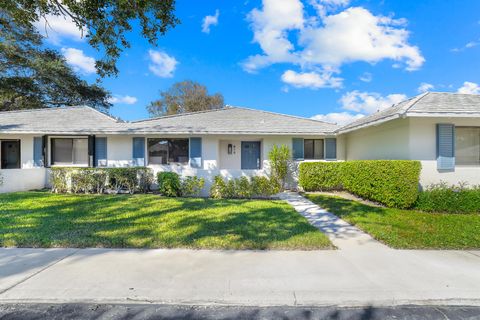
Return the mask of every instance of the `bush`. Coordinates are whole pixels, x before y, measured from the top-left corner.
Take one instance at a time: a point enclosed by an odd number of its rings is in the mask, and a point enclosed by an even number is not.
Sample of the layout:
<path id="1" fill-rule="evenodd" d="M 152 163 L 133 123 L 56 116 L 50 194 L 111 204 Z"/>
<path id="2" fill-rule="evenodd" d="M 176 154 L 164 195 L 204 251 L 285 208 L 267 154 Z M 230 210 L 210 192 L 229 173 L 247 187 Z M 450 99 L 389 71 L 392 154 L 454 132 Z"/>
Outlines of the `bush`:
<path id="1" fill-rule="evenodd" d="M 305 162 L 300 164 L 299 177 L 299 185 L 306 191 L 317 191 L 340 190 L 342 189 L 343 172 L 342 173 L 343 166 L 345 162 Z"/>
<path id="2" fill-rule="evenodd" d="M 179 175 L 174 172 L 159 172 L 157 175 L 157 180 L 160 194 L 169 197 L 176 197 L 180 196 L 181 185 Z"/>
<path id="3" fill-rule="evenodd" d="M 363 198 L 381 203 L 389 207 L 408 208 L 414 204 L 418 196 L 418 190 L 419 178 L 421 167 L 420 162 L 407 160 L 357 160 L 359 161 L 302 163 L 300 167 L 299 185 L 306 191 L 341 190 L 345 190 Z"/>
<path id="4" fill-rule="evenodd" d="M 271 168 L 271 179 L 277 181 L 280 186 L 282 190 L 284 189 L 289 171 L 289 167 L 291 160 L 291 154 L 290 149 L 284 145 L 278 146 L 274 144 L 268 155 L 269 160 Z"/>
<path id="5" fill-rule="evenodd" d="M 52 192 L 59 193 L 64 193 L 68 192 L 77 193 L 103 193 L 108 189 L 112 189 L 118 193 L 124 190 L 132 194 L 137 191 L 146 192 L 149 190 L 152 179 L 149 178 L 152 174 L 150 169 L 141 167 L 139 168 L 51 168 L 50 179 L 50 183 L 52 188 Z"/>
<path id="6" fill-rule="evenodd" d="M 428 186 L 422 193 L 421 191 L 415 204 L 415 209 L 428 212 L 464 213 L 476 213 L 480 212 L 480 186 L 474 186 L 468 189 L 466 184 L 461 184 L 457 186 L 453 185 L 450 186 L 443 182 Z"/>
<path id="7" fill-rule="evenodd" d="M 194 197 L 199 196 L 205 184 L 205 182 L 204 178 L 199 178 L 195 176 L 191 177 L 187 177 L 181 180 L 181 188 L 180 192 L 182 196 L 187 197 Z"/>
<path id="8" fill-rule="evenodd" d="M 223 198 L 227 199 L 232 198 L 267 198 L 278 192 L 279 192 L 280 187 L 277 181 L 264 177 L 252 177 L 251 179 L 247 177 L 242 177 L 226 181 L 220 176 L 215 176 L 210 191 L 210 197 L 219 199 Z"/>

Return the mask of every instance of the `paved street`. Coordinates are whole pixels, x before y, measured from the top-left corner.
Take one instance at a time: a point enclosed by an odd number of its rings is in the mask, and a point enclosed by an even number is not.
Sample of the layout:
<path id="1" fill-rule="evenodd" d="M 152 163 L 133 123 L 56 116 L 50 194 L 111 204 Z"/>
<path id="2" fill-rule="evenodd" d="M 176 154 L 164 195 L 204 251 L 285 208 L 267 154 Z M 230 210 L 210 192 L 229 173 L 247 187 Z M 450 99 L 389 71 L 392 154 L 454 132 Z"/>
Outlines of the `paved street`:
<path id="1" fill-rule="evenodd" d="M 60 319 L 103 320 L 140 319 L 144 320 L 157 319 L 245 319 L 253 320 L 258 319 L 293 319 L 297 320 L 308 319 L 356 320 L 365 319 L 373 320 L 424 319 L 448 319 L 453 320 L 480 319 L 480 307 L 451 307 L 417 306 L 385 307 L 376 308 L 370 307 L 343 308 L 329 307 L 281 307 L 197 306 L 163 305 L 108 305 L 86 304 L 19 304 L 17 305 L 0 305 L 0 319 L 7 320 L 20 319 L 24 320 L 43 319 L 55 320 Z"/>

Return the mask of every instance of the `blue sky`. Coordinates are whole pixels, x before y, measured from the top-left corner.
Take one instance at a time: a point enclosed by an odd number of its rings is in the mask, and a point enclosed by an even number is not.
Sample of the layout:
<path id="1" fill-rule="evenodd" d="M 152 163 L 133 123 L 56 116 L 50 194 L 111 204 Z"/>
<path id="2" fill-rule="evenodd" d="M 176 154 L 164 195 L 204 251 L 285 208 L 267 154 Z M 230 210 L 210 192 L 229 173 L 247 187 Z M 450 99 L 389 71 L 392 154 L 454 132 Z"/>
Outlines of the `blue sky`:
<path id="1" fill-rule="evenodd" d="M 152 47 L 139 35 L 138 28 L 128 36 L 133 46 L 124 52 L 118 63 L 119 77 L 105 78 L 102 83 L 116 97 L 110 113 L 127 120 L 147 118 L 146 105 L 175 82 L 190 79 L 206 85 L 211 93 L 219 92 L 224 95 L 226 104 L 260 109 L 338 122 L 346 122 L 383 108 L 426 90 L 479 93 L 480 73 L 480 0 L 451 1 L 439 0 L 406 1 L 304 0 L 223 1 L 219 0 L 177 1 L 176 15 L 182 22 L 160 39 L 158 47 Z M 71 65 L 88 81 L 93 82 L 97 78 L 91 64 L 98 53 L 79 37 L 79 33 L 71 23 L 62 19 L 56 19 L 49 22 L 53 29 L 49 31 L 48 45 L 62 51 Z"/>

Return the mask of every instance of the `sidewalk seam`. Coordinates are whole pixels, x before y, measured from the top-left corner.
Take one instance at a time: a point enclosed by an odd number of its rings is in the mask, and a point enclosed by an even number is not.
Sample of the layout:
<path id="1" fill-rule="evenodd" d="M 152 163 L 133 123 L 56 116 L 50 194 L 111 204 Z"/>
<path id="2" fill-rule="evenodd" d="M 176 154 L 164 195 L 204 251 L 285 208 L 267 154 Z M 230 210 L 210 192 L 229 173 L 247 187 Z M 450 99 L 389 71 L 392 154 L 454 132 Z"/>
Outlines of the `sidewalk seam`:
<path id="1" fill-rule="evenodd" d="M 8 291 L 32 278 L 42 272 L 58 263 L 80 251 L 80 249 L 77 249 L 71 253 L 66 255 L 59 259 L 49 264 L 37 271 L 6 288 L 0 291 L 0 295 L 2 295 Z"/>

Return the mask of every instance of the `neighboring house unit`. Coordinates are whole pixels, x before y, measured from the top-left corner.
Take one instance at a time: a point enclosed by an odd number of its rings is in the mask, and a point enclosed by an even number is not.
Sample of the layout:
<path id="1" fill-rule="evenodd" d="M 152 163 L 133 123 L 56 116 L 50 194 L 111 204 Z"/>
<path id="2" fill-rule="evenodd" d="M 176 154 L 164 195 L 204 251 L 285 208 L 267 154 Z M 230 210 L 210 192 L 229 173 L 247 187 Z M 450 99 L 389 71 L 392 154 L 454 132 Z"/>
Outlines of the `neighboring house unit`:
<path id="1" fill-rule="evenodd" d="M 220 174 L 226 177 L 265 175 L 269 172 L 268 153 L 272 146 L 283 144 L 291 147 L 294 159 L 298 161 L 326 161 L 368 159 L 404 159 L 421 160 L 422 166 L 421 184 L 425 185 L 443 180 L 453 184 L 463 181 L 480 185 L 480 96 L 448 93 L 425 93 L 343 127 L 315 120 L 244 108 L 228 107 L 218 110 L 168 116 L 132 122 L 123 122 L 88 107 L 73 107 L 5 112 L 0 113 L 0 147 L 1 170 L 4 180 L 0 192 L 6 192 L 42 188 L 48 185 L 48 169 L 53 166 L 115 167 L 134 166 L 149 166 L 155 171 L 174 171 L 185 176 L 194 175 L 207 178 L 207 188 L 213 176 Z"/>

